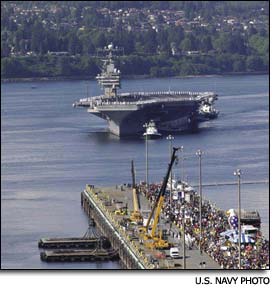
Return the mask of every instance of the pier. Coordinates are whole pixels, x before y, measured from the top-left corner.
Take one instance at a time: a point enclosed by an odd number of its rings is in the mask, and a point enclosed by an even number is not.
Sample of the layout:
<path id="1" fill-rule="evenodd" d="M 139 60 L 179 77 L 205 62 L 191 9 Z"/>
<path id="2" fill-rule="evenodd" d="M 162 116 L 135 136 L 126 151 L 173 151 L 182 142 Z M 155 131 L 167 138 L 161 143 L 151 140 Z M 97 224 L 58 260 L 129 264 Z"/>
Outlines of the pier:
<path id="1" fill-rule="evenodd" d="M 110 241 L 113 248 L 118 250 L 118 254 L 121 260 L 121 264 L 123 268 L 128 269 L 152 269 L 153 265 L 149 263 L 147 259 L 129 236 L 125 231 L 120 224 L 120 220 L 118 220 L 118 216 L 114 214 L 114 209 L 111 204 L 110 199 L 110 194 L 103 194 L 101 191 L 97 192 L 91 185 L 87 185 L 85 190 L 81 194 L 81 204 L 85 211 L 89 217 L 94 219 L 101 233 L 108 237 Z M 120 199 L 119 202 L 120 205 Z"/>
<path id="2" fill-rule="evenodd" d="M 133 207 L 133 187 L 128 185 L 98 188 L 88 184 L 81 194 L 81 204 L 88 217 L 95 220 L 96 225 L 102 234 L 108 238 L 112 246 L 118 253 L 120 260 L 121 268 L 126 269 L 184 269 L 188 270 L 201 269 L 238 269 L 238 245 L 226 240 L 222 242 L 220 234 L 229 229 L 228 218 L 225 211 L 221 210 L 207 200 L 203 200 L 202 213 L 202 235 L 201 246 L 199 242 L 198 209 L 199 196 L 195 193 L 188 195 L 189 200 L 185 201 L 183 215 L 179 212 L 174 218 L 170 219 L 170 204 L 167 196 L 165 205 L 160 217 L 158 225 L 163 238 L 172 247 L 177 247 L 179 251 L 178 257 L 171 257 L 169 248 L 151 248 L 142 238 L 140 230 L 141 226 L 135 222 L 128 221 L 132 217 Z M 260 235 L 254 245 L 248 244 L 242 244 L 242 269 L 269 269 L 269 242 Z M 151 185 L 149 195 L 145 191 L 145 185 L 138 185 L 141 212 L 145 219 L 150 213 L 160 185 Z M 259 219 L 256 213 L 252 215 L 244 212 L 241 220 Z M 178 201 L 172 201 L 176 203 L 175 210 L 180 210 Z"/>
<path id="3" fill-rule="evenodd" d="M 129 212 L 133 210 L 132 203 L 132 187 L 100 188 L 95 188 L 91 185 L 87 185 L 85 190 L 81 194 L 81 204 L 87 215 L 95 220 L 97 226 L 103 235 L 107 236 L 110 241 L 113 248 L 118 251 L 122 268 L 127 269 L 182 269 L 184 265 L 183 258 L 183 247 L 181 246 L 183 239 L 178 238 L 182 232 L 181 228 L 175 224 L 171 224 L 162 218 L 160 224 L 165 236 L 172 245 L 179 247 L 180 252 L 179 257 L 175 258 L 170 257 L 169 249 L 148 249 L 142 242 L 136 225 L 131 225 L 128 229 L 122 225 L 124 220 L 128 218 Z M 222 267 L 206 253 L 201 253 L 196 246 L 191 249 L 187 249 L 185 253 L 185 261 L 186 269 L 200 269 L 204 268 L 211 269 L 219 269 Z M 142 212 L 149 214 L 152 205 L 147 200 L 145 196 L 141 195 L 140 198 Z M 123 209 L 126 208 L 127 212 Z"/>
<path id="4" fill-rule="evenodd" d="M 227 186 L 236 185 L 236 182 L 232 181 L 233 182 L 222 182 L 206 183 L 202 184 L 203 187 L 207 187 L 220 186 Z M 244 181 L 243 180 L 242 185 L 246 185 L 263 184 L 269 184 L 269 180 L 260 180 L 256 181 L 257 180 L 253 181 Z M 197 187 L 199 186 L 194 184 L 193 187 Z"/>

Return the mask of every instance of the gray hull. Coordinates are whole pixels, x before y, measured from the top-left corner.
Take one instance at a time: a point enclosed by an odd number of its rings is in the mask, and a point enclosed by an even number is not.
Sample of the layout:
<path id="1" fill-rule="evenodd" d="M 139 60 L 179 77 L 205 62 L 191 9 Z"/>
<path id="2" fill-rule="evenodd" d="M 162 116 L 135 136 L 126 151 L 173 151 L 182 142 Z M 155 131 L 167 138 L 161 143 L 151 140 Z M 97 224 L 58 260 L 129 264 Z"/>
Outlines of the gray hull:
<path id="1" fill-rule="evenodd" d="M 119 109 L 115 107 L 98 107 L 98 111 L 95 109 L 88 109 L 89 112 L 108 121 L 109 131 L 114 134 L 121 137 L 142 135 L 144 131 L 143 125 L 151 120 L 155 121 L 157 128 L 160 133 L 168 133 L 192 131 L 197 128 L 197 119 L 196 119 L 198 107 L 198 102 L 189 100 L 188 101 L 166 102 L 151 103 L 126 107 Z"/>

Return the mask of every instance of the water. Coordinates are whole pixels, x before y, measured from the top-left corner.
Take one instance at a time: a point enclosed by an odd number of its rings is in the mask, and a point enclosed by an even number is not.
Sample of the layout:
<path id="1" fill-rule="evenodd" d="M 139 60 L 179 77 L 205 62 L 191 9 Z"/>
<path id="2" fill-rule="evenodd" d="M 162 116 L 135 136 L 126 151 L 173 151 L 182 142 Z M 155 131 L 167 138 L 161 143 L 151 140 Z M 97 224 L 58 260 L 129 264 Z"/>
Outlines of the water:
<path id="1" fill-rule="evenodd" d="M 37 240 L 42 237 L 51 237 L 82 236 L 87 229 L 88 220 L 80 206 L 80 193 L 87 182 L 102 186 L 113 185 L 131 181 L 130 160 L 134 158 L 137 180 L 145 179 L 145 142 L 141 140 L 122 140 L 106 132 L 106 123 L 102 120 L 90 115 L 83 109 L 72 109 L 72 103 L 77 99 L 86 97 L 86 84 L 89 88 L 89 95 L 95 95 L 101 92 L 94 81 L 64 81 L 58 82 L 9 83 L 1 85 L 2 147 L 2 166 L 1 254 L 2 268 L 30 269 L 55 268 L 101 268 L 115 269 L 119 268 L 118 262 L 94 263 L 61 263 L 47 264 L 40 261 Z M 256 76 L 220 76 L 177 79 L 172 78 L 164 79 L 124 80 L 122 91 L 186 90 L 199 91 L 215 91 L 220 95 L 216 105 L 221 112 L 218 119 L 202 124 L 200 133 L 175 136 L 174 144 L 178 146 L 184 145 L 184 167 L 180 162 L 174 169 L 174 175 L 186 177 L 191 184 L 198 184 L 198 161 L 194 151 L 200 148 L 204 153 L 202 162 L 204 183 L 237 181 L 232 172 L 237 168 L 243 169 L 242 180 L 267 180 L 269 176 L 269 99 L 268 75 Z M 269 184 L 242 185 L 241 195 L 243 208 L 256 209 L 261 213 L 263 233 L 268 237 L 269 209 Z M 150 181 L 160 181 L 166 172 L 169 149 L 168 141 L 164 139 L 149 142 Z M 204 187 L 203 194 L 223 209 L 237 208 L 237 186 L 232 186 Z"/>

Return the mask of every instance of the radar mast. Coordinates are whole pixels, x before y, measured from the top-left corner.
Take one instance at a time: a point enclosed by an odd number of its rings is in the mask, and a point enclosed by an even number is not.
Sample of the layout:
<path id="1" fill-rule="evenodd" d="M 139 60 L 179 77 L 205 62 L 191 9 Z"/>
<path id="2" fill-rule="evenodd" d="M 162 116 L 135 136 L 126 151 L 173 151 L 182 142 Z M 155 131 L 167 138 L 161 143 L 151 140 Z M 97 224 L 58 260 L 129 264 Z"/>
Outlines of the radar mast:
<path id="1" fill-rule="evenodd" d="M 107 57 L 101 61 L 103 61 L 102 72 L 96 76 L 99 86 L 100 84 L 103 90 L 104 90 L 104 94 L 106 98 L 116 98 L 117 96 L 117 89 L 122 87 L 121 86 L 120 78 L 121 72 L 115 66 L 113 59 L 113 53 L 117 54 L 117 53 L 121 51 L 123 52 L 123 48 L 114 47 L 112 43 L 111 43 L 106 47 L 105 45 L 104 49 L 99 49 L 99 51 L 103 52 L 106 56 Z"/>

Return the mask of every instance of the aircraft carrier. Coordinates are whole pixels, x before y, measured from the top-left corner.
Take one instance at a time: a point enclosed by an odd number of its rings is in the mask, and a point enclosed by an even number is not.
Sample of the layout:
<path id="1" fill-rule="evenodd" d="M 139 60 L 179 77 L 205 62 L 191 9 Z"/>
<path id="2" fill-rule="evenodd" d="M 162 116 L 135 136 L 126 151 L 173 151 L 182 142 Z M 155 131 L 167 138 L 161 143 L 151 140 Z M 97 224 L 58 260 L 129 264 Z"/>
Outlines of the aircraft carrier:
<path id="1" fill-rule="evenodd" d="M 196 130 L 200 121 L 207 119 L 207 117 L 201 118 L 201 108 L 204 104 L 212 107 L 215 100 L 217 100 L 217 93 L 209 92 L 169 91 L 145 92 L 121 93 L 116 93 L 121 86 L 121 73 L 115 66 L 113 59 L 113 54 L 117 49 L 111 44 L 104 48 L 107 54 L 103 62 L 102 72 L 96 76 L 98 82 L 104 90 L 104 94 L 79 100 L 73 103 L 73 107 L 86 107 L 88 112 L 106 120 L 109 126 L 109 131 L 114 134 L 121 137 L 142 135 L 145 130 L 142 125 L 153 120 L 157 128 L 160 133 L 178 133 L 192 131 Z"/>

